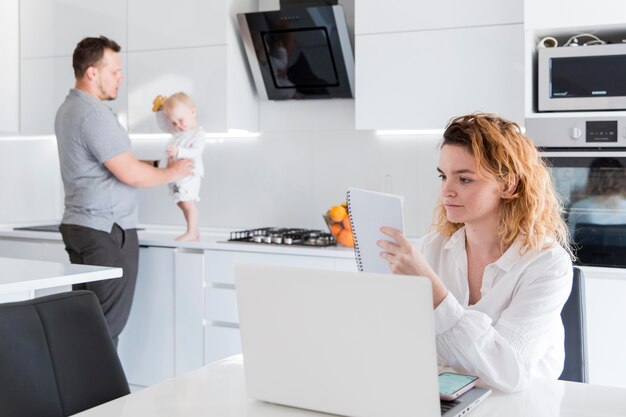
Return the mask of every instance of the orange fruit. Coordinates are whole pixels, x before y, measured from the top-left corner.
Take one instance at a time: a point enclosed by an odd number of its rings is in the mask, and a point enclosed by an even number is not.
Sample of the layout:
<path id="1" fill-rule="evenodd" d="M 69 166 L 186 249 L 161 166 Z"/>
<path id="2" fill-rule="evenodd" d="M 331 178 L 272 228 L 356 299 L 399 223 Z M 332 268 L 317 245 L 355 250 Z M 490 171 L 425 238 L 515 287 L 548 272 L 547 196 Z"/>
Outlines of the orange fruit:
<path id="1" fill-rule="evenodd" d="M 343 229 L 339 223 L 335 223 L 331 225 L 331 231 L 332 235 L 336 238 Z"/>
<path id="2" fill-rule="evenodd" d="M 351 231 L 352 229 L 349 215 L 346 215 L 343 220 L 342 222 L 343 226 L 344 229 Z"/>
<path id="3" fill-rule="evenodd" d="M 336 205 L 338 206 L 333 206 L 329 211 L 329 216 L 332 221 L 336 222 L 340 222 L 344 219 L 347 214 L 347 213 L 346 209 L 342 206 L 340 205 Z"/>
<path id="4" fill-rule="evenodd" d="M 349 230 L 343 229 L 340 233 L 336 238 L 337 242 L 342 245 L 352 247 L 354 246 L 354 240 L 352 232 Z"/>

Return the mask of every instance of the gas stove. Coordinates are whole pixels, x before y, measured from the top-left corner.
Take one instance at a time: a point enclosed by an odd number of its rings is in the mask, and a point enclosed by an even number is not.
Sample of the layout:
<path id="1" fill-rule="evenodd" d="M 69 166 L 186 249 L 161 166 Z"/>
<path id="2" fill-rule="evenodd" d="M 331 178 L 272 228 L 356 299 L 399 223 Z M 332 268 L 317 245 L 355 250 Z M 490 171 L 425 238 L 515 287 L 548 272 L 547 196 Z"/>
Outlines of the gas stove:
<path id="1" fill-rule="evenodd" d="M 335 238 L 330 233 L 319 230 L 315 230 L 291 228 L 268 228 L 262 228 L 231 232 L 228 241 L 233 242 L 253 243 L 264 244 L 285 245 L 304 246 L 319 247 L 336 246 Z"/>

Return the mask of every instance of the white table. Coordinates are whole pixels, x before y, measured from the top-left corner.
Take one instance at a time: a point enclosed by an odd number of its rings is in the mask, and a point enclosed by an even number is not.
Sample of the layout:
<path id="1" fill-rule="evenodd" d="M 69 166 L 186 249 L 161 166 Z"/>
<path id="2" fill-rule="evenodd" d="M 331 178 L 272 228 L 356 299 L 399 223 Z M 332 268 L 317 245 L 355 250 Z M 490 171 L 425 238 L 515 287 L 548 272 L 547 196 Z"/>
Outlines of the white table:
<path id="1" fill-rule="evenodd" d="M 0 302 L 17 301 L 35 298 L 35 290 L 39 290 L 67 286 L 74 284 L 122 277 L 122 268 L 57 263 L 52 262 L 17 259 L 0 257 Z"/>
<path id="2" fill-rule="evenodd" d="M 78 414 L 77 417 L 263 417 L 301 417 L 328 416 L 324 414 L 271 404 L 248 399 L 245 392 L 245 381 L 241 356 L 234 356 L 110 402 Z M 525 391 L 510 395 L 495 392 L 468 415 L 473 417 L 497 416 L 518 417 L 599 417 L 626 416 L 626 389 L 548 380 L 533 380 L 531 387 Z"/>

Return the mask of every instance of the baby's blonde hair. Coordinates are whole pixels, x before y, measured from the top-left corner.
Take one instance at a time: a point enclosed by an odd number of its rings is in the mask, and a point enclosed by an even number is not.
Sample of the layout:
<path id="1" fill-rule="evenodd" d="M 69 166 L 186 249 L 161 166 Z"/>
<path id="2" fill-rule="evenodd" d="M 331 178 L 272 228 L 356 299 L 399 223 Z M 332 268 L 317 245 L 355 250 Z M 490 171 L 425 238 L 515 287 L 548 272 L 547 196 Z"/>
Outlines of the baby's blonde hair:
<path id="1" fill-rule="evenodd" d="M 164 101 L 163 105 L 163 109 L 171 109 L 174 105 L 178 103 L 183 104 L 191 108 L 195 108 L 195 105 L 189 95 L 183 92 L 178 92 L 171 95 Z"/>
<path id="2" fill-rule="evenodd" d="M 479 177 L 483 171 L 492 174 L 501 181 L 504 187 L 511 187 L 516 190 L 510 197 L 503 200 L 500 215 L 499 236 L 503 249 L 508 247 L 519 237 L 522 243 L 520 251 L 522 254 L 531 249 L 539 249 L 545 246 L 547 242 L 557 243 L 564 247 L 573 257 L 569 243 L 568 229 L 562 217 L 563 207 L 545 163 L 539 155 L 533 143 L 521 130 L 517 124 L 492 114 L 484 113 L 475 113 L 452 119 L 444 131 L 442 147 L 448 145 L 462 146 L 476 158 Z M 464 225 L 448 221 L 445 208 L 441 200 L 436 208 L 437 218 L 436 230 L 449 236 Z"/>

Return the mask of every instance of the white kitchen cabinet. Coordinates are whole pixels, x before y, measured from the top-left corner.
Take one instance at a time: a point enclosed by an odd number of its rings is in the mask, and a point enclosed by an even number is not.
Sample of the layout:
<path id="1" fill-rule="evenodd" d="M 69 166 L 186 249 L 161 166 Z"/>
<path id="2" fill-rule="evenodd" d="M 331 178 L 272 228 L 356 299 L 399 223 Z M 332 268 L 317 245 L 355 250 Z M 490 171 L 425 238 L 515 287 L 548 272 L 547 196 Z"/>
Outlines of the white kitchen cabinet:
<path id="1" fill-rule="evenodd" d="M 206 282 L 207 286 L 205 293 L 205 318 L 206 322 L 205 335 L 205 363 L 210 363 L 231 355 L 241 352 L 240 339 L 238 325 L 238 315 L 234 276 L 234 266 L 241 263 L 272 265 L 289 266 L 329 270 L 349 268 L 342 258 L 308 256 L 251 252 L 214 250 L 216 251 L 206 251 L 205 258 Z"/>
<path id="2" fill-rule="evenodd" d="M 178 0 L 174 6 L 171 1 L 163 0 L 133 0 L 128 2 L 128 51 L 134 51 L 180 48 L 199 47 L 210 45 L 225 45 L 228 21 L 228 1 Z"/>
<path id="3" fill-rule="evenodd" d="M 128 0 L 112 0 L 104 2 L 77 0 L 20 0 L 20 50 L 22 60 L 33 58 L 71 56 L 76 45 L 83 37 L 104 35 L 114 40 L 124 48 L 127 44 L 127 16 L 126 11 Z M 70 66 L 65 69 L 71 73 L 71 60 Z M 42 69 L 41 73 L 46 72 Z"/>
<path id="4" fill-rule="evenodd" d="M 216 251 L 207 251 L 205 255 L 206 275 L 207 284 L 229 284 L 234 285 L 234 265 L 241 263 L 290 266 L 307 268 L 330 269 L 334 268 L 333 258 L 327 257 L 309 256 L 254 252 L 214 250 Z"/>
<path id="5" fill-rule="evenodd" d="M 355 6 L 355 31 L 356 35 L 389 32 L 398 32 L 447 28 L 469 27 L 504 24 L 517 24 L 522 22 L 523 14 L 523 0 L 508 1 L 488 0 L 479 0 L 470 2 L 461 0 L 447 0 L 435 2 L 426 2 L 406 0 L 389 0 L 385 1 L 371 0 L 357 0 Z"/>
<path id="6" fill-rule="evenodd" d="M 0 4 L 0 50 L 2 53 L 0 56 L 0 66 L 2 69 L 2 77 L 0 77 L 0 91 L 2 91 L 3 98 L 0 102 L 0 134 L 14 134 L 19 132 L 19 84 L 15 82 L 19 77 L 19 0 L 3 0 Z"/>
<path id="7" fill-rule="evenodd" d="M 157 127 L 151 108 L 153 98 L 159 94 L 168 95 L 178 91 L 187 91 L 197 103 L 201 123 L 207 132 L 226 132 L 233 128 L 258 132 L 258 104 L 239 37 L 234 16 L 236 12 L 255 11 L 258 6 L 254 0 L 223 0 L 207 2 L 188 0 L 174 6 L 168 2 L 114 0 L 106 4 L 71 0 L 22 0 L 20 4 L 20 77 L 13 77 L 12 81 L 19 78 L 20 110 L 19 117 L 20 133 L 30 135 L 54 133 L 54 115 L 74 82 L 71 59 L 76 44 L 84 37 L 103 34 L 118 42 L 122 48 L 122 70 L 126 77 L 117 99 L 109 103 L 131 133 L 162 133 Z"/>
<path id="8" fill-rule="evenodd" d="M 521 24 L 464 28 L 440 30 L 361 35 L 356 37 L 356 85 L 357 89 L 356 108 L 356 128 L 361 129 L 441 129 L 451 117 L 478 111 L 494 112 L 522 124 L 524 120 L 524 76 L 523 29 Z"/>
<path id="9" fill-rule="evenodd" d="M 197 108 L 198 122 L 207 130 L 226 131 L 227 108 L 224 104 L 226 99 L 226 53 L 227 48 L 223 45 L 213 46 L 183 49 L 134 52 L 129 53 L 128 82 L 129 127 L 130 133 L 161 132 L 157 124 L 155 114 L 152 110 L 152 100 L 158 95 L 169 95 L 182 90 L 190 95 Z"/>
<path id="10" fill-rule="evenodd" d="M 334 270 L 341 271 L 358 272 L 356 261 L 354 258 L 334 258 Z"/>
<path id="11" fill-rule="evenodd" d="M 43 135 L 54 134 L 54 121 L 57 110 L 75 84 L 71 55 L 75 45 L 68 51 L 69 55 L 56 57 L 21 59 L 20 96 L 20 113 L 21 117 L 20 126 L 21 133 L 25 135 Z M 117 99 L 106 103 L 110 107 L 117 113 L 121 121 L 125 121 L 127 117 L 126 102 L 126 83 L 122 82 L 119 94 Z M 122 69 L 125 73 L 127 61 L 126 53 L 120 53 Z"/>
<path id="12" fill-rule="evenodd" d="M 179 249 L 175 251 L 174 281 L 175 350 L 175 375 L 180 375 L 200 367 L 204 364 L 204 252 L 200 250 Z"/>
<path id="13" fill-rule="evenodd" d="M 586 290 L 586 299 L 588 354 L 589 371 L 590 383 L 611 386 L 626 387 L 626 382 L 623 377 L 626 373 L 626 362 L 623 358 L 626 350 L 626 334 L 623 330 L 623 319 L 626 315 L 626 269 L 583 268 L 585 274 Z"/>
<path id="14" fill-rule="evenodd" d="M 524 24 L 526 30 L 569 28 L 579 28 L 574 33 L 594 32 L 599 29 L 613 26 L 623 29 L 626 18 L 626 6 L 622 0 L 602 0 L 591 2 L 573 2 L 565 0 L 552 0 L 547 2 L 538 0 L 524 0 Z"/>
<path id="15" fill-rule="evenodd" d="M 174 248 L 140 247 L 139 271 L 132 309 L 127 325 L 120 336 L 118 352 L 128 380 L 131 385 L 148 386 L 175 376 L 175 308 L 174 279 L 175 275 L 174 256 Z"/>
<path id="16" fill-rule="evenodd" d="M 28 239 L 8 239 L 4 238 L 0 240 L 0 257 L 4 257 L 33 260 L 42 260 L 43 252 L 43 244 L 39 241 Z"/>
<path id="17" fill-rule="evenodd" d="M 214 326 L 207 326 L 205 330 L 205 363 L 208 364 L 233 355 L 241 353 L 241 342 L 239 328 L 236 326 L 212 325 Z"/>
<path id="18" fill-rule="evenodd" d="M 204 328 L 203 319 L 204 300 L 203 285 L 203 271 L 204 257 L 202 251 L 156 247 L 140 247 L 139 272 L 133 305 L 127 325 L 120 337 L 119 354 L 130 385 L 148 386 L 199 367 L 203 365 Z"/>
<path id="19" fill-rule="evenodd" d="M 180 91 L 189 93 L 198 108 L 198 120 L 207 132 L 223 133 L 233 129 L 255 131 L 259 130 L 258 103 L 235 21 L 235 13 L 257 11 L 257 3 L 252 0 L 221 0 L 216 2 L 184 1 L 190 5 L 188 9 L 176 12 L 190 17 L 168 28 L 171 17 L 167 18 L 168 23 L 155 25 L 154 21 L 138 15 L 141 8 L 137 5 L 130 6 L 131 27 L 128 38 L 130 43 L 128 79 L 129 127 L 130 133 L 161 133 L 156 123 L 154 114 L 151 110 L 153 98 L 158 94 L 167 95 Z M 156 5 L 156 15 L 168 13 L 172 7 L 170 3 L 159 1 Z M 155 29 L 161 31 L 160 26 L 166 26 L 159 35 L 151 36 Z M 153 8 L 153 2 L 143 1 L 148 7 Z M 199 25 L 190 25 L 189 21 L 198 20 Z"/>

